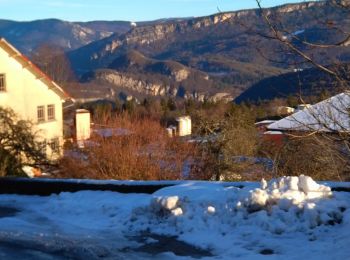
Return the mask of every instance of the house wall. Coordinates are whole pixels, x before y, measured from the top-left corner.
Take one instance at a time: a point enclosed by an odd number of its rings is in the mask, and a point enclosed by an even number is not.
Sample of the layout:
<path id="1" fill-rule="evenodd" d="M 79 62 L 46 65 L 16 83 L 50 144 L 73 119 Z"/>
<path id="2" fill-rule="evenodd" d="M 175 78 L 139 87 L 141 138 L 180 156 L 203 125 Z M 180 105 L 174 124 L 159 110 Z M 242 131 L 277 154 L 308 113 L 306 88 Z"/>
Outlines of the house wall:
<path id="1" fill-rule="evenodd" d="M 9 56 L 9 54 L 0 47 L 0 74 L 6 74 L 6 92 L 0 92 L 0 106 L 12 108 L 21 119 L 28 120 L 35 124 L 35 131 L 38 131 L 38 137 L 41 141 L 45 140 L 49 142 L 54 138 L 59 138 L 60 147 L 62 147 L 63 141 L 63 127 L 62 100 L 58 95 L 26 68 L 21 65 L 17 60 Z M 38 123 L 37 116 L 37 106 L 45 106 L 45 122 Z M 55 105 L 55 120 L 49 121 L 47 119 L 47 106 L 52 104 Z M 47 153 L 49 158 L 55 159 L 57 154 L 52 157 L 51 149 L 47 145 Z M 61 150 L 60 154 L 62 154 L 62 148 Z"/>

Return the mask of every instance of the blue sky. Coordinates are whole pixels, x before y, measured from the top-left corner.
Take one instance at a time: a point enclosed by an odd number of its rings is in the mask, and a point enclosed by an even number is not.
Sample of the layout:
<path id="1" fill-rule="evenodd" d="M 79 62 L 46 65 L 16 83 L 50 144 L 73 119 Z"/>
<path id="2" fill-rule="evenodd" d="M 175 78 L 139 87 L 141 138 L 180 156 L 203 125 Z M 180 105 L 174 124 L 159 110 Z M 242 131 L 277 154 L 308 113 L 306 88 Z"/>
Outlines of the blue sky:
<path id="1" fill-rule="evenodd" d="M 0 0 L 1 13 L 0 18 L 13 20 L 24 21 L 48 18 L 56 18 L 71 21 L 111 20 L 142 21 L 162 18 L 179 17 L 202 16 L 212 14 L 217 12 L 218 8 L 223 11 L 237 10 L 251 8 L 255 8 L 256 4 L 255 0 Z M 290 0 L 262 0 L 262 6 L 267 7 L 296 2 L 304 2 L 300 0 L 288 1 Z"/>

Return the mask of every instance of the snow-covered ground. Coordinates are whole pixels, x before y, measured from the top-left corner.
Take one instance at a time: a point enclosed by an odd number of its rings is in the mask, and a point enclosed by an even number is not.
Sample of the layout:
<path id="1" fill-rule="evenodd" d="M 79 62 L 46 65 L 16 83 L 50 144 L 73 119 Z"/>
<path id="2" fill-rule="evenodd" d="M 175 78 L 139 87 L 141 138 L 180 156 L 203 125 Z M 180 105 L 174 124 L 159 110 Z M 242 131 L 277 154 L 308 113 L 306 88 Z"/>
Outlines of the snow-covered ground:
<path id="1" fill-rule="evenodd" d="M 0 259 L 11 259 L 19 257 L 27 259 L 65 259 L 69 257 L 76 259 L 95 259 L 99 258 L 114 259 L 189 259 L 193 258 L 214 259 L 232 259 L 236 258 L 249 259 L 350 259 L 350 192 L 331 192 L 329 187 L 315 183 L 311 178 L 305 176 L 281 178 L 267 183 L 263 181 L 258 189 L 254 182 L 242 189 L 222 183 L 186 182 L 162 189 L 153 194 L 123 194 L 112 192 L 83 191 L 75 193 L 63 193 L 47 197 L 10 195 L 0 195 Z"/>

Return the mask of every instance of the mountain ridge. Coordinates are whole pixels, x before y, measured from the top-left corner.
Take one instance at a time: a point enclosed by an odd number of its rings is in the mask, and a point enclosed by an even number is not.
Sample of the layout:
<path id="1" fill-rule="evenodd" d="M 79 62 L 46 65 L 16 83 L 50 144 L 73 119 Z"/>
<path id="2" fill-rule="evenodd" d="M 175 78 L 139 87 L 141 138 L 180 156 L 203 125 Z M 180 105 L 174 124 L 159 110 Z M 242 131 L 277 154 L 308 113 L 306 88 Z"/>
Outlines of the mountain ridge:
<path id="1" fill-rule="evenodd" d="M 139 22 L 131 27 L 130 22 L 108 22 L 102 21 L 75 23 L 56 20 L 37 21 L 33 24 L 44 30 L 38 35 L 35 29 L 28 30 L 28 37 L 35 37 L 32 43 L 39 44 L 44 38 L 64 46 L 74 70 L 82 79 L 88 91 L 92 84 L 85 84 L 93 82 L 105 89 L 122 89 L 124 83 L 131 89 L 150 94 L 149 89 L 161 84 L 162 88 L 181 90 L 179 97 L 211 95 L 220 92 L 226 92 L 235 97 L 264 79 L 291 72 L 295 69 L 308 69 L 310 65 L 302 63 L 302 59 L 295 57 L 278 42 L 259 36 L 270 31 L 264 20 L 259 9 L 249 9 L 230 12 L 218 13 L 209 16 L 163 19 L 147 22 Z M 324 44 L 338 41 L 342 35 L 332 32 L 327 23 L 320 23 L 319 17 L 338 25 L 345 29 L 350 27 L 350 19 L 341 11 L 334 9 L 330 1 L 313 1 L 293 4 L 287 4 L 262 10 L 285 26 L 283 31 L 286 38 L 296 34 L 301 40 L 292 42 L 301 50 L 321 64 L 328 65 L 330 60 L 340 63 L 350 62 L 350 51 L 347 47 L 328 48 L 326 52 L 322 50 L 312 49 L 302 44 L 303 40 Z M 28 38 L 17 35 L 15 30 L 12 34 L 16 41 L 14 46 L 23 46 L 19 49 L 33 50 L 32 46 L 27 46 Z M 0 36 L 5 28 L 11 28 L 11 21 L 0 22 Z M 167 93 L 173 97 L 176 91 L 155 91 L 154 93 Z M 45 30 L 48 26 L 53 31 L 54 37 L 49 32 L 45 37 Z M 59 36 L 57 41 L 54 35 Z"/>
<path id="2" fill-rule="evenodd" d="M 106 63 L 110 62 L 110 56 L 114 55 L 119 48 L 134 44 L 141 45 L 149 45 L 153 43 L 161 41 L 167 37 L 171 37 L 175 33 L 182 34 L 203 28 L 208 27 L 240 18 L 248 15 L 259 16 L 260 10 L 258 9 L 246 9 L 248 10 L 243 10 L 228 12 L 218 13 L 207 16 L 200 17 L 196 17 L 192 19 L 180 20 L 176 21 L 170 20 L 164 23 L 139 26 L 133 28 L 121 35 L 112 35 L 99 41 L 93 42 L 90 44 L 81 48 L 81 50 L 84 54 L 79 54 L 80 50 L 77 50 L 70 53 L 71 59 L 74 64 L 74 67 L 79 67 L 79 70 L 88 70 L 96 68 L 100 66 L 106 66 Z M 287 13 L 298 10 L 302 10 L 316 6 L 323 6 L 326 2 L 323 1 L 319 2 L 309 2 L 294 4 L 288 4 L 266 9 L 274 12 Z M 94 61 L 103 59 L 107 56 L 106 61 L 99 61 L 94 64 Z M 73 62 L 83 60 L 80 62 Z"/>

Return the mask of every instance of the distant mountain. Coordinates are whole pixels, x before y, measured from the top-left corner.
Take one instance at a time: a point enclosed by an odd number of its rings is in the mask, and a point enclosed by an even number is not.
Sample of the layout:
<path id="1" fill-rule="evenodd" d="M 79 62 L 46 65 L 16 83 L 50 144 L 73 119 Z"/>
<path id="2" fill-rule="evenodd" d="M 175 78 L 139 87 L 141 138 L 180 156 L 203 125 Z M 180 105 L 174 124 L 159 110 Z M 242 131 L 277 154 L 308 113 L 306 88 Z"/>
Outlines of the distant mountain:
<path id="1" fill-rule="evenodd" d="M 98 21 L 83 23 L 74 23 L 55 20 L 44 20 L 29 22 L 0 21 L 0 35 L 6 38 L 22 51 L 28 53 L 44 42 L 61 46 L 66 50 L 74 70 L 84 83 L 86 93 L 90 92 L 91 96 L 98 92 L 102 96 L 111 96 L 109 92 L 122 91 L 132 91 L 144 94 L 202 98 L 224 92 L 236 97 L 254 85 L 254 92 L 273 91 L 267 87 L 256 90 L 266 78 L 270 80 L 282 75 L 289 75 L 294 69 L 307 71 L 311 66 L 282 47 L 279 42 L 259 36 L 270 32 L 259 9 L 232 12 L 220 13 L 204 17 L 167 19 L 138 23 L 132 27 L 129 22 L 112 22 Z M 350 41 L 347 46 L 327 48 L 312 48 L 304 44 L 303 41 L 310 41 L 321 44 L 338 42 L 344 36 L 342 32 L 350 29 L 350 19 L 348 11 L 334 6 L 330 1 L 312 1 L 264 9 L 279 25 L 283 24 L 283 35 L 286 39 L 298 36 L 299 40 L 293 40 L 297 47 L 323 65 L 350 63 Z M 335 32 L 331 29 L 335 26 L 340 29 Z M 317 75 L 309 79 L 317 81 Z"/>
<path id="2" fill-rule="evenodd" d="M 112 35 L 113 34 L 118 35 L 127 32 L 130 28 L 130 22 L 116 21 L 111 22 L 107 21 L 79 22 L 68 22 L 55 19 L 46 19 L 27 22 L 20 22 L 5 20 L 0 20 L 0 36 L 5 38 L 15 46 L 23 53 L 28 54 L 33 50 L 44 43 L 55 45 L 61 47 L 65 50 L 72 50 L 81 47 L 94 41 L 99 40 Z"/>
<path id="3" fill-rule="evenodd" d="M 105 69 L 114 70 L 119 73 L 131 72 L 135 67 L 123 68 L 110 65 L 130 51 L 134 50 L 151 59 L 162 61 L 174 61 L 190 68 L 207 74 L 214 82 L 217 89 L 221 88 L 235 96 L 266 77 L 276 76 L 294 70 L 292 64 L 297 64 L 302 60 L 297 58 L 288 51 L 282 49 L 279 42 L 260 37 L 258 33 L 266 34 L 269 30 L 258 9 L 215 14 L 211 16 L 178 20 L 162 21 L 158 23 L 140 25 L 121 35 L 114 35 L 92 43 L 70 52 L 69 57 L 77 74 L 83 74 L 89 71 Z M 350 27 L 350 23 L 349 14 L 342 10 L 335 8 L 328 1 L 297 3 L 266 9 L 276 19 L 283 24 L 286 38 L 296 35 L 302 40 L 308 40 L 323 44 L 336 42 L 341 39 L 342 34 L 332 33 L 329 24 L 320 22 L 320 17 L 325 21 L 329 21 L 345 30 Z M 350 51 L 348 47 L 339 47 L 323 49 L 317 49 L 305 47 L 301 42 L 294 42 L 300 49 L 322 64 L 326 65 L 330 62 L 350 62 Z M 297 69 L 305 69 L 311 65 L 303 63 L 298 65 Z M 147 74 L 149 69 L 146 65 L 144 72 L 140 70 L 137 72 Z"/>
<path id="4" fill-rule="evenodd" d="M 5 38 L 25 54 L 28 54 L 37 47 L 43 44 L 49 44 L 56 45 L 67 51 L 73 50 L 93 42 L 107 37 L 113 35 L 117 36 L 128 32 L 131 28 L 131 23 L 128 21 L 101 21 L 79 22 L 71 22 L 55 19 L 47 19 L 24 22 L 5 20 L 0 20 L 0 36 Z M 140 22 L 139 25 L 152 25 L 156 23 L 159 24 L 171 21 L 181 21 L 185 19 L 171 18 L 173 19 L 162 19 L 154 21 Z"/>
<path id="5" fill-rule="evenodd" d="M 222 13 L 206 17 L 202 17 L 183 20 L 173 20 L 147 25 L 141 25 L 121 35 L 114 35 L 93 43 L 71 52 L 70 56 L 75 68 L 80 71 L 106 67 L 118 56 L 131 49 L 136 49 L 147 56 L 162 59 L 170 59 L 189 64 L 192 62 L 192 58 L 200 58 L 206 55 L 216 55 L 228 58 L 235 61 L 253 63 L 265 64 L 269 63 L 273 66 L 281 66 L 276 63 L 267 61 L 258 53 L 257 48 L 263 49 L 266 55 L 273 54 L 274 59 L 289 62 L 289 53 L 278 53 L 277 42 L 259 37 L 257 33 L 267 33 L 268 28 L 260 15 L 260 11 L 255 9 L 226 13 Z M 284 25 L 283 29 L 291 34 L 297 34 L 301 39 L 319 43 L 336 42 L 341 35 L 330 34 L 329 25 L 320 22 L 319 17 L 326 21 L 330 21 L 334 24 L 339 25 L 344 29 L 349 28 L 350 24 L 347 13 L 325 2 L 321 1 L 289 5 L 267 9 L 271 13 Z M 338 54 L 340 59 L 349 59 L 348 48 L 334 50 L 332 54 Z M 318 57 L 321 61 L 331 57 Z M 285 37 L 290 37 L 286 32 Z"/>

